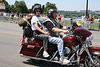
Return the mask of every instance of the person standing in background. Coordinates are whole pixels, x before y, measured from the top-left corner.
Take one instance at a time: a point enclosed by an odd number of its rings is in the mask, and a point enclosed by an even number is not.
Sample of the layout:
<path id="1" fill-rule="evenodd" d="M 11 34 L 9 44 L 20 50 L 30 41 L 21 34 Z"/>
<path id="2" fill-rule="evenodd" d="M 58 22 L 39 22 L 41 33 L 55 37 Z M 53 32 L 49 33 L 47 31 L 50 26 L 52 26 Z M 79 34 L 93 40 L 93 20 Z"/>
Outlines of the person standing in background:
<path id="1" fill-rule="evenodd" d="M 81 18 L 81 24 L 83 27 L 84 20 L 85 22 L 85 18 L 84 13 Z"/>
<path id="2" fill-rule="evenodd" d="M 88 26 L 88 16 L 85 16 L 85 20 L 84 25 L 87 29 Z"/>
<path id="3" fill-rule="evenodd" d="M 98 19 L 99 29 L 100 32 L 100 15 L 98 15 Z"/>
<path id="4" fill-rule="evenodd" d="M 58 23 L 61 23 L 61 19 L 62 17 L 59 13 L 58 18 Z"/>
<path id="5" fill-rule="evenodd" d="M 91 23 L 93 23 L 93 18 L 90 13 L 89 18 L 89 29 L 91 29 L 92 28 Z"/>

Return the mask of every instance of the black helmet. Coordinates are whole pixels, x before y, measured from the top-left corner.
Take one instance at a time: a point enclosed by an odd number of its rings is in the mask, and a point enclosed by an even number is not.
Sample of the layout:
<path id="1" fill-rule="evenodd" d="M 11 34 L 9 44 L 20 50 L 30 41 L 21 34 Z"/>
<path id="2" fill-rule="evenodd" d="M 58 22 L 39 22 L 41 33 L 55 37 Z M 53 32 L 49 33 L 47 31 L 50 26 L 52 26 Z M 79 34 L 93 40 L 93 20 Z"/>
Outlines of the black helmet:
<path id="1" fill-rule="evenodd" d="M 42 8 L 38 5 L 36 5 L 33 9 L 34 14 L 36 9 L 40 9 L 42 14 Z"/>
<path id="2" fill-rule="evenodd" d="M 52 17 L 53 19 L 53 13 L 56 12 L 57 14 L 57 10 L 53 9 L 49 9 L 48 13 L 47 11 L 47 15 L 50 19 Z"/>

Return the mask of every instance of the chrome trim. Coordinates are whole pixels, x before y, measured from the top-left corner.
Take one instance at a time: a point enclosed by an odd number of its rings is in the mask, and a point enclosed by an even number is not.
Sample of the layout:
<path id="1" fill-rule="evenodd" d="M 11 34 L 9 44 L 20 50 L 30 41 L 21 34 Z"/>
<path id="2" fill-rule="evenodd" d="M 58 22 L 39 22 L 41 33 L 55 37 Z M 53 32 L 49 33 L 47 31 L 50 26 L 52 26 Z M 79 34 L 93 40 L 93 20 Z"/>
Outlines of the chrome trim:
<path id="1" fill-rule="evenodd" d="M 69 61 L 70 60 L 74 57 L 75 53 L 70 57 Z"/>
<path id="2" fill-rule="evenodd" d="M 94 62 L 92 58 L 88 49 L 89 48 L 85 48 L 86 51 L 89 57 L 93 64 L 94 64 Z"/>
<path id="3" fill-rule="evenodd" d="M 86 38 L 86 41 L 89 42 L 93 40 L 93 35 L 91 34 L 90 36 Z"/>
<path id="4" fill-rule="evenodd" d="M 38 52 L 37 51 L 36 58 L 40 52 L 43 48 L 42 46 Z"/>
<path id="5" fill-rule="evenodd" d="M 58 49 L 53 56 L 50 60 L 50 61 L 54 59 L 54 58 L 58 52 Z"/>
<path id="6" fill-rule="evenodd" d="M 100 52 L 92 52 L 96 55 L 100 55 Z"/>

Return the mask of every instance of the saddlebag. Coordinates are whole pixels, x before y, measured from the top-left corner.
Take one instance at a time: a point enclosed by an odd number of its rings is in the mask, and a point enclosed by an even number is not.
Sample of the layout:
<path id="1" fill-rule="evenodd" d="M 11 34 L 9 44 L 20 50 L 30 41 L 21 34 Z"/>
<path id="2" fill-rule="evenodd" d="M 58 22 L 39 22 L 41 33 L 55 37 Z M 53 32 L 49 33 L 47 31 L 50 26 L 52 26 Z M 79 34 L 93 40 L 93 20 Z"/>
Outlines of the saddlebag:
<path id="1" fill-rule="evenodd" d="M 29 56 L 36 56 L 36 55 L 41 47 L 43 46 L 42 42 L 28 42 L 30 43 L 26 43 L 22 44 L 22 47 L 20 53 L 21 54 Z"/>

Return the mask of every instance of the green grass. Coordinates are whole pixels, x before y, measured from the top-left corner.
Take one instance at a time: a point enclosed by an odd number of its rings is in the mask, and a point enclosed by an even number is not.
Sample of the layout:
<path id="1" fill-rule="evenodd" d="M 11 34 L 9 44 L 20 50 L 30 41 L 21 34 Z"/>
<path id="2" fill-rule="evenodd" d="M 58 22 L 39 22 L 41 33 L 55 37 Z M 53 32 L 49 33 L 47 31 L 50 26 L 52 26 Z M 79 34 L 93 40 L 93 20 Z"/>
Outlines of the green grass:
<path id="1" fill-rule="evenodd" d="M 71 25 L 70 20 L 64 19 L 61 21 L 61 25 L 66 26 Z M 46 19 L 43 19 L 44 23 Z M 58 21 L 58 20 L 57 19 L 57 21 Z"/>
<path id="2" fill-rule="evenodd" d="M 61 22 L 61 25 L 66 26 L 67 26 L 71 25 L 71 21 L 67 19 L 63 19 Z"/>
<path id="3" fill-rule="evenodd" d="M 92 23 L 92 28 L 98 30 L 99 25 L 98 25 L 97 21 L 94 21 L 94 23 Z"/>
<path id="4" fill-rule="evenodd" d="M 71 25 L 71 21 L 67 19 L 63 19 L 61 23 L 63 26 L 67 26 Z M 92 29 L 98 30 L 98 29 L 99 26 L 97 22 L 99 21 L 95 20 L 94 23 L 90 24 L 92 25 Z M 82 22 L 80 21 L 79 21 L 80 23 Z M 89 28 L 88 26 L 87 28 Z M 89 27 L 89 24 L 88 25 Z M 84 25 L 83 24 L 83 26 L 84 26 Z"/>
<path id="5" fill-rule="evenodd" d="M 16 23 L 17 21 L 17 19 L 15 17 L 12 21 L 11 17 L 9 18 L 4 18 L 0 17 L 0 22 L 5 22 Z M 61 25 L 66 26 L 72 25 L 71 24 L 71 23 L 69 19 L 62 19 L 61 24 Z M 98 30 L 98 26 L 99 26 L 97 22 L 99 21 L 95 20 L 93 24 L 92 22 L 92 29 L 94 29 Z M 81 23 L 81 20 L 78 21 Z M 45 19 L 42 20 L 45 21 Z M 19 20 L 21 19 L 20 17 Z M 83 26 L 84 26 L 84 25 L 83 24 Z"/>
<path id="6" fill-rule="evenodd" d="M 71 21 L 68 19 L 62 19 L 61 24 L 61 25 L 65 26 L 69 26 L 70 25 L 71 27 Z M 95 20 L 94 23 L 90 24 L 92 25 L 92 29 L 98 30 L 98 26 L 99 26 L 97 22 L 99 21 Z M 81 20 L 78 21 L 81 23 Z M 45 19 L 42 20 L 45 21 Z M 88 26 L 87 28 L 89 28 Z M 88 25 L 89 27 L 89 24 Z M 84 26 L 84 25 L 83 24 L 83 26 Z"/>
<path id="7" fill-rule="evenodd" d="M 13 18 L 13 19 L 10 17 L 0 17 L 0 22 L 4 22 L 13 23 L 19 22 L 17 21 L 21 19 L 22 18 L 16 19 L 18 18 Z"/>

